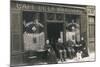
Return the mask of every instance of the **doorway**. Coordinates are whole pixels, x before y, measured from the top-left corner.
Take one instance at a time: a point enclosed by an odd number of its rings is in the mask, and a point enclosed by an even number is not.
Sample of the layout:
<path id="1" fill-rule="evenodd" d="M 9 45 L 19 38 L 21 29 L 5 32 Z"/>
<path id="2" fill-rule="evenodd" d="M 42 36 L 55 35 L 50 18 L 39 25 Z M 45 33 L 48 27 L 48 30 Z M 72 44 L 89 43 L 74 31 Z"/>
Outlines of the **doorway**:
<path id="1" fill-rule="evenodd" d="M 63 34 L 60 33 L 63 32 L 63 23 L 48 23 L 47 26 L 47 36 L 49 40 L 51 45 L 54 49 L 55 51 L 55 44 L 57 43 L 58 39 L 58 38 L 62 38 Z"/>

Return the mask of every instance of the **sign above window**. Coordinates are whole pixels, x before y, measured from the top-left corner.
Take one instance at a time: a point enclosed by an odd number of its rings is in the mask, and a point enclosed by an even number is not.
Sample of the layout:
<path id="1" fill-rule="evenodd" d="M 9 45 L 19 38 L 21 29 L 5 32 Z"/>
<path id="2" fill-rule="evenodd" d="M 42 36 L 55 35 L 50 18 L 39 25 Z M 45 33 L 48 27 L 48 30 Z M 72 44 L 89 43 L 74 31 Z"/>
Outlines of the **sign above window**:
<path id="1" fill-rule="evenodd" d="M 76 9 L 72 7 L 69 8 L 69 6 L 57 6 L 53 5 L 55 6 L 51 5 L 53 6 L 49 5 L 45 5 L 41 4 L 43 5 L 39 4 L 36 4 L 32 3 L 34 4 L 30 3 L 17 2 L 13 2 L 12 4 L 11 2 L 11 9 L 25 10 L 31 10 L 41 12 L 53 12 L 58 13 L 56 12 L 61 13 L 69 13 L 73 14 L 71 13 L 76 14 L 80 14 L 85 10 L 80 9 Z"/>

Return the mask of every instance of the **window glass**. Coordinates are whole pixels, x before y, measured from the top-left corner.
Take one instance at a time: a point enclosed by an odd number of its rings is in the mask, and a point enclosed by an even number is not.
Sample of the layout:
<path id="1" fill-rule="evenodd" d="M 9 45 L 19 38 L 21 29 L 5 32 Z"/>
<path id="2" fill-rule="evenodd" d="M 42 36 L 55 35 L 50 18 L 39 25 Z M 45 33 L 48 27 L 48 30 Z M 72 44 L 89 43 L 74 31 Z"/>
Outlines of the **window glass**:
<path id="1" fill-rule="evenodd" d="M 95 18 L 93 17 L 89 17 L 89 23 L 94 23 L 95 22 Z"/>
<path id="2" fill-rule="evenodd" d="M 24 19 L 23 22 L 23 27 L 24 31 L 23 34 L 24 46 L 24 50 L 35 50 L 35 51 L 39 50 L 43 50 L 45 44 L 45 40 L 44 27 L 43 18 L 44 20 L 44 15 L 42 13 L 28 12 L 27 11 L 23 13 L 24 17 L 22 18 Z M 29 18 L 30 17 L 32 18 Z"/>
<path id="3" fill-rule="evenodd" d="M 48 13 L 47 15 L 47 19 L 50 20 L 54 20 L 55 18 L 55 14 L 51 13 Z"/>
<path id="4" fill-rule="evenodd" d="M 66 41 L 72 41 L 73 43 L 80 42 L 80 31 L 79 18 L 80 20 L 79 16 L 75 15 L 67 15 L 65 16 L 66 24 Z"/>
<path id="5" fill-rule="evenodd" d="M 63 14 L 56 14 L 56 20 L 63 20 L 64 17 Z"/>

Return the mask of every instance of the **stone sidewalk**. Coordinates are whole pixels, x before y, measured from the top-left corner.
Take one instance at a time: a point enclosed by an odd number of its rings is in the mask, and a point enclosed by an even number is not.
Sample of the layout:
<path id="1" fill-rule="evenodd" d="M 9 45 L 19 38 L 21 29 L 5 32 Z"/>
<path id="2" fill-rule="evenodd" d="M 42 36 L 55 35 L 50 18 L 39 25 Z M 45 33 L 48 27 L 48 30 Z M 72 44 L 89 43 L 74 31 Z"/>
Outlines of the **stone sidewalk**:
<path id="1" fill-rule="evenodd" d="M 84 58 L 80 58 L 80 59 L 77 57 L 76 57 L 72 59 L 65 59 L 67 60 L 63 62 L 59 61 L 57 62 L 60 63 L 68 63 L 72 62 L 70 63 L 75 62 L 85 62 L 85 61 L 87 62 L 91 61 L 95 61 L 95 55 L 96 54 L 93 53 L 89 54 L 89 56 Z"/>

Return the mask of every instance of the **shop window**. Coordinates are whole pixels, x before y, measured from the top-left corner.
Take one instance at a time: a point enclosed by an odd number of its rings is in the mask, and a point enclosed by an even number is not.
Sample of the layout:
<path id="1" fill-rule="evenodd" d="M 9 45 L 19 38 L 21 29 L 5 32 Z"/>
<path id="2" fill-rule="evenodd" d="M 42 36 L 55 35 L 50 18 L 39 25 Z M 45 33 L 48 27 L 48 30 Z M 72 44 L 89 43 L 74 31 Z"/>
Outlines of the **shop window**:
<path id="1" fill-rule="evenodd" d="M 70 40 L 75 43 L 80 41 L 80 28 L 79 19 L 80 19 L 78 15 L 67 15 L 65 16 L 66 24 L 66 41 L 69 41 Z"/>
<path id="2" fill-rule="evenodd" d="M 89 22 L 90 24 L 95 22 L 95 18 L 91 16 L 90 18 L 89 16 Z"/>
<path id="3" fill-rule="evenodd" d="M 56 20 L 60 20 L 59 21 L 63 20 L 64 16 L 63 14 L 56 14 Z"/>
<path id="4" fill-rule="evenodd" d="M 44 20 L 44 14 L 42 13 L 29 12 L 25 11 L 27 12 L 23 12 L 23 20 L 24 18 L 23 22 L 23 26 L 24 30 L 23 34 L 24 46 L 24 50 L 35 50 L 35 51 L 43 49 L 43 48 L 45 44 L 45 37 L 44 30 L 44 26 L 43 21 L 44 23 L 43 18 Z M 29 18 L 30 17 L 32 18 Z"/>
<path id="5" fill-rule="evenodd" d="M 47 19 L 50 20 L 54 20 L 55 18 L 55 14 L 51 13 L 48 13 L 47 15 Z"/>

